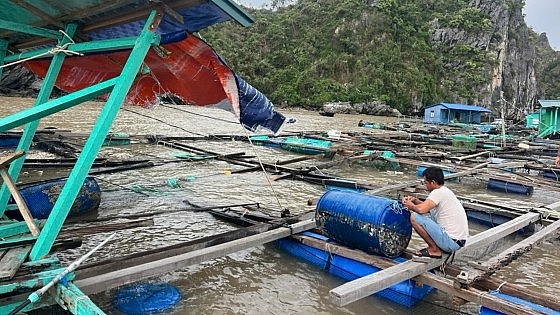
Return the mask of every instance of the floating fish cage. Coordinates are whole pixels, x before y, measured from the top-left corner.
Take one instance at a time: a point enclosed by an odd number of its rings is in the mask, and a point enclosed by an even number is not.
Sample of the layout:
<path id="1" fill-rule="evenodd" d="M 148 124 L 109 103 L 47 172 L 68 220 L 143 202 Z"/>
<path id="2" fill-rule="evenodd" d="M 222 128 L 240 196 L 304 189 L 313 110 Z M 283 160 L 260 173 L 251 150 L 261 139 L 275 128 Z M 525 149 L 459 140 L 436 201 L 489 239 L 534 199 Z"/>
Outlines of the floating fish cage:
<path id="1" fill-rule="evenodd" d="M 349 247 L 359 249 L 371 254 L 376 254 L 391 257 L 396 257 L 402 254 L 407 247 L 411 238 L 412 228 L 408 212 L 399 201 L 386 198 L 339 190 L 331 190 L 322 195 L 317 204 L 315 215 L 317 226 L 324 234 Z"/>
<path id="2" fill-rule="evenodd" d="M 476 150 L 477 144 L 477 138 L 473 136 L 459 134 L 457 135 L 453 135 L 452 138 L 452 146 L 456 148 L 466 149 L 467 150 Z"/>
<path id="3" fill-rule="evenodd" d="M 333 275 L 349 281 L 378 272 L 383 269 L 336 254 L 331 253 L 326 249 L 319 249 L 288 238 L 277 240 L 275 245 L 280 249 L 285 251 L 305 261 L 317 266 Z M 398 283 L 374 294 L 406 307 L 410 308 L 420 301 L 434 289 L 427 285 L 419 286 L 414 280 L 410 279 Z M 328 244 L 333 244 L 333 240 L 325 236 L 310 232 L 304 232 L 303 235 L 324 241 Z M 392 259 L 398 263 L 405 261 L 402 257 Z"/>
<path id="4" fill-rule="evenodd" d="M 534 189 L 533 186 L 528 186 L 523 184 L 512 182 L 497 179 L 489 178 L 487 185 L 487 189 L 501 192 L 517 194 L 526 195 L 531 195 Z"/>
<path id="5" fill-rule="evenodd" d="M 322 140 L 309 138 L 289 137 L 285 138 L 281 144 L 281 148 L 285 150 L 306 154 L 318 154 L 333 155 L 329 150 L 333 142 L 326 140 Z"/>

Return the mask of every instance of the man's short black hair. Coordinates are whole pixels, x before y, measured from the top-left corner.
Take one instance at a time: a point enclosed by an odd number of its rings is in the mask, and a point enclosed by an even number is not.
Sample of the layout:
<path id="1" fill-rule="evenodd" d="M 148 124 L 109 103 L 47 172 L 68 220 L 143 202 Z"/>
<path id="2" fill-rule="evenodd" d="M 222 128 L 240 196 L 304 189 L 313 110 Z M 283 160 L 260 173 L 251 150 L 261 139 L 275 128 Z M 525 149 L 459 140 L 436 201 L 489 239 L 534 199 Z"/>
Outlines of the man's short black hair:
<path id="1" fill-rule="evenodd" d="M 439 185 L 444 185 L 444 175 L 442 169 L 438 167 L 427 167 L 423 172 L 423 176 L 426 180 L 430 181 L 434 181 Z"/>

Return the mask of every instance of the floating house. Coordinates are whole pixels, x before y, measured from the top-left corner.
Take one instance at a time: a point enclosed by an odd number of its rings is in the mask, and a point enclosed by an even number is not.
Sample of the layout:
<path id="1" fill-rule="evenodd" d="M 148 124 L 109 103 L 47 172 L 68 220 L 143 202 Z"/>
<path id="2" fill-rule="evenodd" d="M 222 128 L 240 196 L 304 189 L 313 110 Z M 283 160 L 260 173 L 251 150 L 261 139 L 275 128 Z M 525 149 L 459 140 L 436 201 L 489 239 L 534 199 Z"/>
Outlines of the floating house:
<path id="1" fill-rule="evenodd" d="M 560 136 L 560 100 L 538 100 L 538 102 L 541 106 L 539 113 L 538 137 L 543 138 L 549 137 L 553 135 Z"/>
<path id="2" fill-rule="evenodd" d="M 460 123 L 481 123 L 481 113 L 488 113 L 492 112 L 484 107 L 469 105 L 446 103 L 438 103 L 425 107 L 423 123 L 439 124 Z"/>

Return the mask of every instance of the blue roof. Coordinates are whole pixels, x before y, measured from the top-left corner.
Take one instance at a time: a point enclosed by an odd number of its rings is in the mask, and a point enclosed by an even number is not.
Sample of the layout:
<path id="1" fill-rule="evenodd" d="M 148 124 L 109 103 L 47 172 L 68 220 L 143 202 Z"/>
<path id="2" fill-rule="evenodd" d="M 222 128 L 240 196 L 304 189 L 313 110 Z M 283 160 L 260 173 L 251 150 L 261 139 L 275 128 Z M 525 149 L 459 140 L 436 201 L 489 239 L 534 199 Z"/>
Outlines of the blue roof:
<path id="1" fill-rule="evenodd" d="M 560 100 L 538 100 L 539 104 L 543 107 L 560 107 Z"/>
<path id="2" fill-rule="evenodd" d="M 452 109 L 469 111 L 484 112 L 490 112 L 492 111 L 488 109 L 483 107 L 471 105 L 458 104 L 448 103 L 439 103 L 435 104 L 426 106 L 426 109 L 432 107 L 436 106 L 441 105 L 447 108 L 448 109 Z"/>

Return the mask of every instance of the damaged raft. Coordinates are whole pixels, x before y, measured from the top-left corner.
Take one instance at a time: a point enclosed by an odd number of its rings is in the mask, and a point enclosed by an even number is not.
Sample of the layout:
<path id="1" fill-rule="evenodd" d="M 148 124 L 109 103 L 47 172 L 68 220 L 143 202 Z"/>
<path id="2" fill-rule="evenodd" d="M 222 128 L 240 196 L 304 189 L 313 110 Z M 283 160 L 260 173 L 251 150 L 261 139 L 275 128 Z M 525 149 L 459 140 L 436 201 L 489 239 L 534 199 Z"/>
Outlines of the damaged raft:
<path id="1" fill-rule="evenodd" d="M 315 214 L 317 226 L 326 236 L 309 232 L 304 233 L 291 239 L 284 239 L 277 241 L 277 246 L 295 256 L 318 266 L 332 274 L 346 280 L 354 280 L 381 270 L 379 267 L 339 254 L 331 252 L 331 248 L 340 244 L 350 248 L 358 249 L 382 259 L 389 259 L 383 257 L 391 257 L 394 263 L 405 262 L 405 258 L 399 257 L 407 247 L 411 238 L 412 228 L 409 218 L 409 212 L 403 208 L 401 203 L 387 198 L 367 195 L 351 192 L 335 190 L 330 190 L 319 199 Z M 413 306 L 432 291 L 432 287 L 425 285 L 420 286 L 413 279 L 408 279 L 377 293 L 377 295 L 409 308 Z"/>

